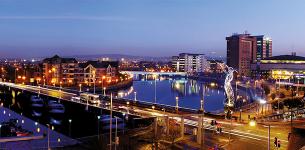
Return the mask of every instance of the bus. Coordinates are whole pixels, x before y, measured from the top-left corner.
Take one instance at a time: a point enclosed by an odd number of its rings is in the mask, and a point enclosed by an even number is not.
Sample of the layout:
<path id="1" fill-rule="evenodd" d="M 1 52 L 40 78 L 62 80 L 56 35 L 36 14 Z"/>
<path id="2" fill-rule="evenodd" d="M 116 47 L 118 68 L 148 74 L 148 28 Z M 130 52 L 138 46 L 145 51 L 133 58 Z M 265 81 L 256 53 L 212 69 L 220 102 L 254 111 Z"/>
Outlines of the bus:
<path id="1" fill-rule="evenodd" d="M 80 100 L 87 103 L 87 102 L 92 104 L 96 104 L 100 103 L 99 95 L 90 93 L 81 93 L 80 96 Z"/>

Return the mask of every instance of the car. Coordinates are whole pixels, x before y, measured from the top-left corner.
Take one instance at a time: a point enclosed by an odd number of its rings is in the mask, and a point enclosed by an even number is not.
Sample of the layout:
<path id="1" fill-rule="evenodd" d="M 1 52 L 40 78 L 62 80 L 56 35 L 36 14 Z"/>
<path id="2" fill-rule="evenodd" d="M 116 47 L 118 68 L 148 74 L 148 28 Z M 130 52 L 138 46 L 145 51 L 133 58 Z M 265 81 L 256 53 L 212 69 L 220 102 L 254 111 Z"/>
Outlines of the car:
<path id="1" fill-rule="evenodd" d="M 71 98 L 71 101 L 80 102 L 81 98 L 79 97 L 74 96 L 74 97 Z"/>

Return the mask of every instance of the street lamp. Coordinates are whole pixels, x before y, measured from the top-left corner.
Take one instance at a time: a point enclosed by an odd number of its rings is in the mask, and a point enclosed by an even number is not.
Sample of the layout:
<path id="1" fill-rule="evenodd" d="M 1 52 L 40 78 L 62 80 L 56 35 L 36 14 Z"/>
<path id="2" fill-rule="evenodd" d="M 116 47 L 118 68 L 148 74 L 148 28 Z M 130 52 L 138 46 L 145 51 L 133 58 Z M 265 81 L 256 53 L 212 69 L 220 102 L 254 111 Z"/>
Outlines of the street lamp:
<path id="1" fill-rule="evenodd" d="M 100 134 L 99 129 L 100 116 L 97 116 L 97 120 L 98 118 L 97 123 L 98 123 L 97 125 L 97 129 L 98 135 L 97 133 L 98 136 L 98 140 L 99 138 L 99 132 Z"/>
<path id="2" fill-rule="evenodd" d="M 52 150 L 50 148 L 50 135 L 49 130 L 50 126 L 51 125 L 47 124 L 47 144 L 48 150 Z"/>
<path id="3" fill-rule="evenodd" d="M 116 123 L 115 134 L 115 150 L 117 149 L 117 145 L 119 144 L 119 137 L 117 135 L 117 126 L 118 124 L 117 123 L 118 117 L 115 116 Z"/>
<path id="4" fill-rule="evenodd" d="M 62 81 L 60 81 L 60 89 L 59 87 L 60 91 L 62 87 Z"/>
<path id="5" fill-rule="evenodd" d="M 235 91 L 236 93 L 235 94 L 237 98 L 237 96 L 238 92 L 237 94 L 239 81 L 236 81 Z"/>
<path id="6" fill-rule="evenodd" d="M 106 96 L 106 87 L 103 87 L 103 92 L 104 90 L 103 95 Z"/>
<path id="7" fill-rule="evenodd" d="M 102 76 L 102 88 L 104 88 L 104 79 L 107 77 L 103 76 Z"/>
<path id="8" fill-rule="evenodd" d="M 201 106 L 200 104 L 200 110 L 203 111 L 204 100 L 203 99 L 201 100 L 200 101 Z"/>
<path id="9" fill-rule="evenodd" d="M 112 92 L 110 95 L 110 126 L 109 130 L 111 131 L 109 131 L 110 137 L 109 135 L 110 146 L 110 150 L 112 150 L 112 108 L 113 110 L 112 105 Z"/>
<path id="10" fill-rule="evenodd" d="M 138 101 L 137 100 L 137 98 L 136 95 L 137 97 L 137 92 L 134 92 L 134 102 Z"/>
<path id="11" fill-rule="evenodd" d="M 92 71 L 93 75 L 94 89 L 94 94 L 95 94 L 96 80 L 96 74 L 95 73 L 97 72 L 93 71 L 93 73 Z"/>
<path id="12" fill-rule="evenodd" d="M 16 68 L 15 71 L 15 83 L 17 83 L 17 79 L 16 81 L 17 77 L 17 71 L 20 69 Z"/>
<path id="13" fill-rule="evenodd" d="M 259 102 L 260 103 L 262 107 L 261 113 L 263 116 L 263 108 L 265 103 L 266 105 L 266 100 L 262 99 L 260 99 Z"/>
<path id="14" fill-rule="evenodd" d="M 177 95 L 175 99 L 176 99 L 176 111 L 178 112 L 179 105 L 178 107 L 179 97 Z"/>
<path id="15" fill-rule="evenodd" d="M 155 82 L 154 87 L 155 85 L 154 92 L 154 101 L 155 99 L 154 103 L 156 104 L 157 98 L 156 94 L 157 96 L 156 89 L 156 83 L 157 85 L 156 80 L 157 75 L 154 74 L 153 77 Z"/>
<path id="16" fill-rule="evenodd" d="M 71 137 L 71 129 L 72 119 L 67 120 L 69 121 L 69 137 Z"/>
<path id="17" fill-rule="evenodd" d="M 297 84 L 297 89 L 296 96 L 299 96 L 299 82 L 300 82 L 298 77 L 297 81 L 298 79 Z"/>

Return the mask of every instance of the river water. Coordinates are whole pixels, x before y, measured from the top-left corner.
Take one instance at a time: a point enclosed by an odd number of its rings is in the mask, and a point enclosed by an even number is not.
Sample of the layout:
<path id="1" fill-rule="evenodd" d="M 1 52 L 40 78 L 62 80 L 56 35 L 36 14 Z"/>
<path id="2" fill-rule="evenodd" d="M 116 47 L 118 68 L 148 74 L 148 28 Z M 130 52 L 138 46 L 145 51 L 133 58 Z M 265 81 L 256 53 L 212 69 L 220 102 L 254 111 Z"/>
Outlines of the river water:
<path id="1" fill-rule="evenodd" d="M 206 112 L 212 112 L 222 110 L 224 106 L 223 103 L 225 98 L 223 86 L 215 83 L 182 78 L 159 77 L 155 79 L 146 76 L 136 78 L 133 82 L 133 86 L 127 89 L 119 91 L 118 96 L 121 97 L 131 99 L 135 99 L 139 101 L 144 101 L 153 103 L 157 103 L 175 106 L 176 104 L 176 97 L 178 97 L 178 103 L 179 107 L 182 107 L 194 109 L 201 109 L 201 100 L 204 99 L 204 108 Z"/>

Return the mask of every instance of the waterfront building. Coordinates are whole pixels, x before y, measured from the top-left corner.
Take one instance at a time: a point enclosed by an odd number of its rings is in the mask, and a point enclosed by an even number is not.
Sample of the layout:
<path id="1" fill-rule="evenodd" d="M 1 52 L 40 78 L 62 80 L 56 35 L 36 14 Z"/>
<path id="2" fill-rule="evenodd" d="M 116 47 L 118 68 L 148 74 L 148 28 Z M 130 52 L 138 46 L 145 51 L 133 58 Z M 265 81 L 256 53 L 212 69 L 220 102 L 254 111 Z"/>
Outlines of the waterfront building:
<path id="1" fill-rule="evenodd" d="M 210 72 L 215 73 L 222 73 L 224 72 L 225 64 L 223 61 L 219 60 L 208 60 L 210 67 Z"/>
<path id="2" fill-rule="evenodd" d="M 230 37 L 226 37 L 227 45 L 227 62 L 228 66 L 232 67 L 237 70 L 240 75 L 249 76 L 251 75 L 251 70 L 250 68 L 252 63 L 256 63 L 257 64 L 259 63 L 261 59 L 264 59 L 272 56 L 272 41 L 270 38 L 266 38 L 262 35 L 258 36 L 253 36 L 247 33 L 243 33 L 245 34 L 234 34 Z"/>
<path id="3" fill-rule="evenodd" d="M 117 61 L 89 61 L 85 63 L 82 63 L 79 65 L 81 69 L 82 67 L 83 77 L 84 77 L 83 82 L 89 85 L 94 84 L 94 82 L 99 83 L 100 83 L 111 80 L 116 77 L 118 76 L 118 70 L 119 62 Z"/>
<path id="4" fill-rule="evenodd" d="M 189 73 L 204 72 L 208 70 L 209 68 L 209 64 L 204 54 L 198 54 L 184 53 L 180 53 L 179 56 L 173 56 L 172 59 L 172 69 L 177 72 L 185 72 Z"/>
<path id="5" fill-rule="evenodd" d="M 263 59 L 260 62 L 258 67 L 256 63 L 251 64 L 252 75 L 258 77 L 287 80 L 294 79 L 304 79 L 305 77 L 305 57 L 300 56 L 296 56 L 295 52 L 291 55 L 283 55 L 275 56 Z"/>
<path id="6" fill-rule="evenodd" d="M 79 71 L 78 68 L 78 63 L 75 58 L 62 58 L 57 55 L 54 56 L 50 58 L 46 58 L 42 61 L 43 73 L 43 80 L 48 84 L 72 84 L 79 81 L 74 81 L 77 79 L 75 75 Z"/>

